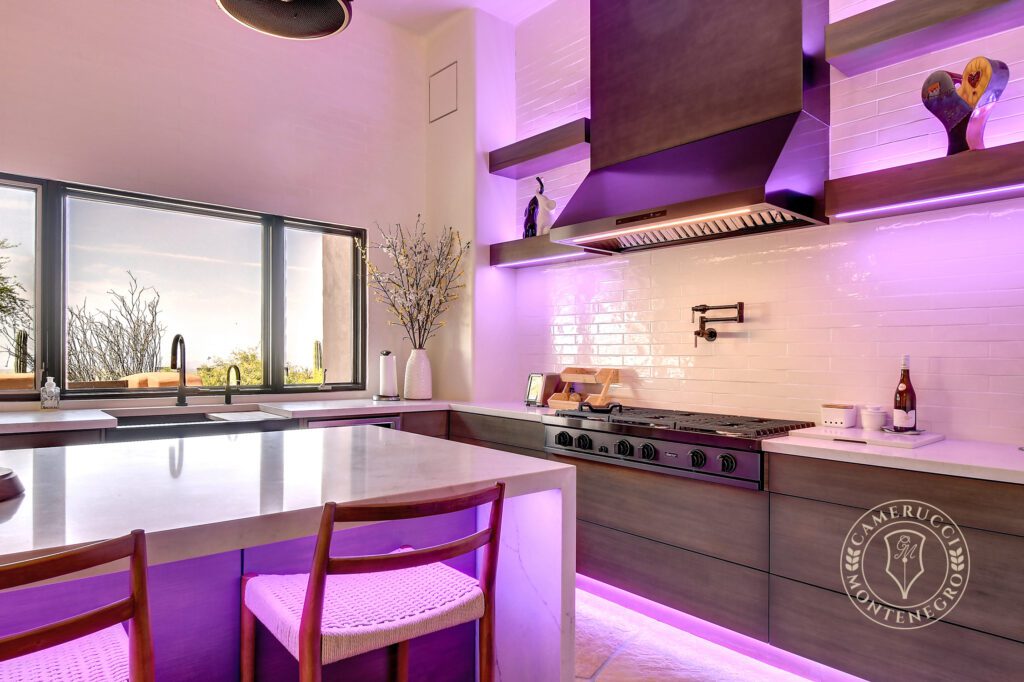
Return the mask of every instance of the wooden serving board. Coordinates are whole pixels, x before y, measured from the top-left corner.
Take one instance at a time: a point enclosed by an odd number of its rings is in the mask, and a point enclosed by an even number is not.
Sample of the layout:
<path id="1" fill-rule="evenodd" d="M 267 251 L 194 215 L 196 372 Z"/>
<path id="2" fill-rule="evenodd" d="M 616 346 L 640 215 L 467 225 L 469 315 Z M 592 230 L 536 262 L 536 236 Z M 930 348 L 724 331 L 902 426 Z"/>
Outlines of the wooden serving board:
<path id="1" fill-rule="evenodd" d="M 797 437 L 803 437 L 845 442 L 858 443 L 911 449 L 934 443 L 943 440 L 946 436 L 936 433 L 926 432 L 915 435 L 898 434 L 855 428 L 845 428 L 816 426 L 808 428 L 790 431 L 787 435 Z"/>

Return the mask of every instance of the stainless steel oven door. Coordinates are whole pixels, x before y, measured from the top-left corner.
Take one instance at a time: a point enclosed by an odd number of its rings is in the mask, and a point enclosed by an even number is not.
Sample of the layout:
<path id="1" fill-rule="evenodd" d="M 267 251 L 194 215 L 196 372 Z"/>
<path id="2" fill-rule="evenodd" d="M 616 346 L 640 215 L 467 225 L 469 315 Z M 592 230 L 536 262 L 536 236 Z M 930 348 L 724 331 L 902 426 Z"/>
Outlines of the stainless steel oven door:
<path id="1" fill-rule="evenodd" d="M 401 430 L 401 415 L 390 415 L 392 416 L 347 418 L 310 419 L 307 423 L 307 428 L 322 428 L 341 427 L 365 425 L 371 425 L 398 430 Z"/>

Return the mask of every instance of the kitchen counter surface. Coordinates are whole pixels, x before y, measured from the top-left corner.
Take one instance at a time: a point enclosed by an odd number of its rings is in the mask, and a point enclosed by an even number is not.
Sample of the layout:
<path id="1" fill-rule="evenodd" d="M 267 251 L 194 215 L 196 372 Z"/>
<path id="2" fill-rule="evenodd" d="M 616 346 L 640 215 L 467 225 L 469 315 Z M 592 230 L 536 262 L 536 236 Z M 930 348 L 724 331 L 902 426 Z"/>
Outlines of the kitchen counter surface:
<path id="1" fill-rule="evenodd" d="M 71 410 L 39 410 L 32 411 L 0 412 L 0 435 L 11 434 L 100 429 L 117 427 L 117 420 L 105 412 L 95 409 Z"/>
<path id="2" fill-rule="evenodd" d="M 519 402 L 452 402 L 441 400 L 414 401 L 408 400 L 379 402 L 368 399 L 294 401 L 243 403 L 228 406 L 198 404 L 183 408 L 164 406 L 111 408 L 107 410 L 89 409 L 29 410 L 0 412 L 0 435 L 11 434 L 115 428 L 117 424 L 117 416 L 133 416 L 162 414 L 207 412 L 220 415 L 218 419 L 230 421 L 248 421 L 271 418 L 312 418 L 380 415 L 419 411 L 438 411 L 453 410 L 501 417 L 540 421 L 541 416 L 555 412 L 548 408 L 527 407 Z"/>
<path id="3" fill-rule="evenodd" d="M 383 500 L 442 495 L 505 479 L 510 496 L 574 484 L 574 467 L 425 436 L 367 426 L 306 430 L 4 451 L 0 453 L 0 466 L 14 469 L 27 490 L 24 496 L 0 503 L 0 564 L 26 554 L 58 550 L 144 528 L 151 537 L 150 561 L 160 563 L 312 534 L 325 501 Z"/>
<path id="4" fill-rule="evenodd" d="M 511 418 L 533 421 L 540 421 L 544 415 L 554 415 L 555 410 L 545 407 L 529 407 L 520 402 L 451 402 L 450 407 L 453 411 L 457 411 L 492 416 Z"/>
<path id="5" fill-rule="evenodd" d="M 27 490 L 21 497 L 0 503 L 0 564 L 121 535 L 137 527 L 146 530 L 150 565 L 164 564 L 159 576 L 188 569 L 191 562 L 227 556 L 240 577 L 248 555 L 267 557 L 284 550 L 277 543 L 311 536 L 318 526 L 324 502 L 391 501 L 447 496 L 505 481 L 506 493 L 499 558 L 496 621 L 496 657 L 504 679 L 572 680 L 575 553 L 575 467 L 421 435 L 368 426 L 347 427 L 19 450 L 0 451 L 0 465 L 15 470 Z M 0 613 L 12 613 L 19 603 L 17 593 L 7 592 L 0 596 Z M 217 611 L 218 622 L 237 623 L 237 604 L 226 612 Z M 226 602 L 221 592 L 208 597 L 211 612 Z M 175 589 L 190 590 L 194 581 L 175 581 Z M 238 587 L 237 576 L 220 588 Z M 349 526 L 365 524 L 336 524 L 342 535 Z M 488 516 L 476 513 L 478 529 Z M 188 599 L 199 600 L 200 592 L 188 593 Z M 199 657 L 195 666 L 212 665 Z M 122 567 L 111 563 L 108 572 Z"/>
<path id="6" fill-rule="evenodd" d="M 304 419 L 309 418 L 393 414 L 405 412 L 449 410 L 448 401 L 430 400 L 374 401 L 369 399 L 342 399 L 340 400 L 321 400 L 278 402 L 262 402 L 258 405 L 261 410 L 284 417 Z"/>
<path id="7" fill-rule="evenodd" d="M 763 442 L 765 452 L 834 460 L 890 468 L 1012 483 L 1024 484 L 1024 453 L 1016 445 L 964 440 L 945 440 L 913 449 L 823 440 L 793 435 L 768 439 Z"/>

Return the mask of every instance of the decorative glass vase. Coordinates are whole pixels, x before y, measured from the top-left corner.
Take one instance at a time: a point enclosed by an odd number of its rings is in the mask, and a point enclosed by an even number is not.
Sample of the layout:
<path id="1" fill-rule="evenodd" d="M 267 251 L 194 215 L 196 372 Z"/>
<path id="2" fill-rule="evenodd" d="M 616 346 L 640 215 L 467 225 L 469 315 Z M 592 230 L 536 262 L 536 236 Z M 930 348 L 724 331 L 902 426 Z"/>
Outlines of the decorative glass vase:
<path id="1" fill-rule="evenodd" d="M 412 349 L 406 365 L 404 380 L 404 399 L 425 400 L 432 398 L 432 375 L 430 362 L 425 349 Z"/>

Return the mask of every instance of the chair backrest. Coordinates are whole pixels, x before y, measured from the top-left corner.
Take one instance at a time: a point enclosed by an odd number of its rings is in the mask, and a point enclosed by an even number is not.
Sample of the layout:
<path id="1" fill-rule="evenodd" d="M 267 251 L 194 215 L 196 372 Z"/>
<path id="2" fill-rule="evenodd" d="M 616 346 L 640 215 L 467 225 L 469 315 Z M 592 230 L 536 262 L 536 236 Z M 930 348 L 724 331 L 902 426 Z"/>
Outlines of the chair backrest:
<path id="1" fill-rule="evenodd" d="M 314 645 L 318 652 L 327 575 L 379 572 L 413 567 L 450 559 L 486 546 L 486 552 L 479 581 L 488 609 L 492 608 L 505 486 L 503 481 L 492 486 L 465 494 L 413 502 L 369 504 L 325 504 L 319 529 L 300 627 L 300 649 L 307 646 L 312 654 Z M 439 545 L 392 554 L 346 557 L 330 557 L 330 545 L 335 522 L 373 522 L 428 517 L 471 509 L 488 503 L 492 504 L 488 526 L 474 534 Z"/>
<path id="2" fill-rule="evenodd" d="M 125 536 L 88 545 L 67 551 L 0 566 L 0 591 L 66 575 L 130 557 L 129 582 L 129 597 L 66 619 L 0 638 L 0 661 L 16 658 L 61 644 L 104 629 L 120 622 L 129 621 L 129 679 L 133 682 L 148 682 L 154 679 L 152 643 L 148 603 L 146 543 L 144 531 L 136 530 Z"/>

